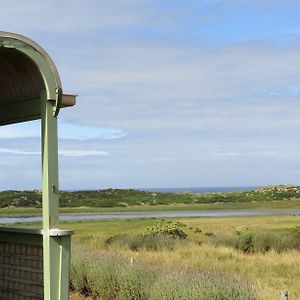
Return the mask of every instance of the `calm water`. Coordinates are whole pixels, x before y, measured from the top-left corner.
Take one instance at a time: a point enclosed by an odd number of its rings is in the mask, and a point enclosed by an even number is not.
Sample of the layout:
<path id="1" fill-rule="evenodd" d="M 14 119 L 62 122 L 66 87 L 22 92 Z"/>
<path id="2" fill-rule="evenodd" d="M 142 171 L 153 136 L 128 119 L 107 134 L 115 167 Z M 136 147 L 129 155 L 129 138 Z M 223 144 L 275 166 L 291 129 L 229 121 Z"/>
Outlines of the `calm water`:
<path id="1" fill-rule="evenodd" d="M 134 213 L 116 213 L 94 214 L 64 214 L 60 216 L 60 221 L 71 221 L 90 220 L 113 219 L 127 219 L 150 218 L 163 218 L 186 217 L 223 217 L 246 216 L 256 216 L 279 215 L 300 215 L 300 209 L 283 209 L 281 210 L 218 210 L 208 211 L 172 212 Z M 0 217 L 0 224 L 10 224 L 32 222 L 38 222 L 42 220 L 42 216 L 33 216 L 29 217 Z"/>
<path id="2" fill-rule="evenodd" d="M 259 188 L 259 186 L 251 186 L 245 187 L 237 186 L 235 187 L 191 187 L 171 188 L 139 188 L 138 190 L 144 191 L 157 192 L 169 192 L 174 193 L 183 192 L 187 192 L 187 191 L 195 193 L 206 193 L 213 192 L 211 193 L 220 192 L 240 192 L 253 190 Z"/>

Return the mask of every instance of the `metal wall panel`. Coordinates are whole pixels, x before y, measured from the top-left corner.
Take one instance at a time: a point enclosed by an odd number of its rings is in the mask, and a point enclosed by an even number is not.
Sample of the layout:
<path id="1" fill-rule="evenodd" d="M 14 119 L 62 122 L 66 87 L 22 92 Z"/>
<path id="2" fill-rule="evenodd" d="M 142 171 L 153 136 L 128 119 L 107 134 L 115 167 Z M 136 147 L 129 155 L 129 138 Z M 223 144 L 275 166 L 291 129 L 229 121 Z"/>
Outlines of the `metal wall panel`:
<path id="1" fill-rule="evenodd" d="M 22 244 L 6 242 L 0 242 L 0 300 L 32 300 L 43 299 L 43 250 L 42 246 L 36 245 Z"/>

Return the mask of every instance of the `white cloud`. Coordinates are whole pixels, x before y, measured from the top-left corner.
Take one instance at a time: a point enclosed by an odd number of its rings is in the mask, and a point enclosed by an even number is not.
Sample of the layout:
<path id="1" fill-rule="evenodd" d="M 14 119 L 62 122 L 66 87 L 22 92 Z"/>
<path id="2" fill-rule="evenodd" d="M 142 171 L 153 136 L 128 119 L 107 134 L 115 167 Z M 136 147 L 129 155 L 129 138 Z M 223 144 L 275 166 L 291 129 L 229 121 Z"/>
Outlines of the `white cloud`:
<path id="1" fill-rule="evenodd" d="M 81 125 L 63 122 L 59 122 L 58 133 L 59 131 L 59 138 L 64 139 L 73 139 L 83 141 L 93 139 L 102 139 L 106 140 L 113 139 L 118 139 L 127 135 L 122 129 L 108 128 L 102 127 Z"/>
<path id="2" fill-rule="evenodd" d="M 254 149 L 252 150 L 245 150 L 237 151 L 225 152 L 227 151 L 215 152 L 211 153 L 211 155 L 216 157 L 223 158 L 249 158 L 263 158 L 267 159 L 278 158 L 282 157 L 283 153 L 279 151 L 274 151 L 260 150 Z"/>
<path id="3" fill-rule="evenodd" d="M 78 34 L 87 34 L 87 32 L 98 32 L 102 30 L 110 30 L 114 29 L 121 30 L 125 28 L 130 28 L 144 24 L 145 21 L 150 20 L 154 23 L 158 21 L 153 17 L 153 13 L 158 11 L 154 8 L 153 1 L 147 0 L 140 1 L 136 0 L 113 0 L 109 1 L 101 0 L 89 0 L 85 1 L 79 0 L 66 0 L 62 1 L 56 0 L 49 1 L 28 0 L 25 2 L 21 0 L 11 0 L 10 2 L 6 2 L 1 3 L 1 10 L 6 12 L 0 22 L 5 25 L 5 30 L 14 30 L 18 32 L 28 32 L 34 35 L 39 32 L 60 34 L 70 34 L 75 37 Z"/>
<path id="4" fill-rule="evenodd" d="M 86 47 L 86 54 L 93 54 L 94 64 L 86 68 L 81 68 L 80 63 L 63 68 L 64 76 L 72 83 L 78 83 L 75 89 L 79 91 L 78 107 L 67 112 L 68 119 L 85 124 L 122 128 L 126 131 L 131 130 L 218 130 L 222 129 L 235 131 L 239 128 L 246 130 L 266 130 L 273 131 L 279 128 L 299 128 L 300 120 L 297 116 L 299 108 L 289 96 L 294 91 L 290 88 L 299 86 L 300 62 L 299 57 L 300 45 L 294 44 L 279 48 L 274 45 L 256 43 L 231 46 L 212 51 L 197 47 L 175 45 L 154 42 L 139 43 L 133 39 L 121 44 L 115 42 L 93 45 L 93 49 Z M 275 91 L 281 86 L 281 96 L 269 94 L 262 94 L 257 91 Z M 77 61 L 83 61 L 83 55 Z"/>
<path id="5" fill-rule="evenodd" d="M 66 122 L 61 122 L 59 118 L 58 127 L 58 135 L 60 139 L 72 139 L 82 141 L 93 139 L 118 139 L 127 135 L 123 130 L 119 129 L 102 127 L 96 126 L 91 126 L 74 124 Z M 9 139 L 22 138 L 40 138 L 41 135 L 40 130 L 40 121 L 34 121 L 36 122 L 23 123 L 6 126 L 0 128 L 0 138 L 4 139 L 11 138 Z"/>
<path id="6" fill-rule="evenodd" d="M 77 157 L 98 156 L 107 156 L 110 154 L 106 151 L 94 150 L 81 150 L 71 149 L 73 150 L 61 149 L 63 150 L 59 150 L 59 155 L 66 157 Z M 41 155 L 41 152 L 37 150 L 20 149 L 6 148 L 0 148 L 0 153 L 4 154 L 17 155 L 23 155 L 28 156 L 37 155 Z"/>
<path id="7" fill-rule="evenodd" d="M 59 154 L 62 156 L 69 157 L 78 157 L 95 156 L 107 156 L 110 154 L 106 151 L 92 150 L 79 150 L 73 149 L 75 150 L 59 150 Z"/>
<path id="8" fill-rule="evenodd" d="M 232 7 L 242 6 L 248 1 L 202 1 L 213 6 L 214 11 L 202 13 L 195 10 L 191 21 L 189 13 L 198 1 L 188 1 L 168 9 L 162 7 L 162 1 L 117 0 L 109 1 L 61 1 L 13 0 L 2 4 L 1 28 L 22 33 L 39 42 L 49 52 L 56 62 L 62 78 L 64 90 L 79 94 L 77 106 L 60 112 L 60 148 L 62 172 L 65 188 L 98 188 L 100 183 L 107 186 L 230 185 L 283 181 L 288 178 L 295 182 L 299 177 L 299 151 L 300 109 L 298 98 L 300 82 L 300 50 L 298 26 L 285 26 L 284 32 L 294 32 L 294 41 L 279 46 L 255 32 L 261 38 L 259 42 L 245 43 L 223 43 L 231 46 L 221 46 L 215 38 L 219 33 L 224 37 L 235 34 L 245 37 L 252 29 L 241 16 L 233 16 Z M 6 157 L 1 163 L 2 170 L 20 186 L 29 184 L 31 176 L 27 181 L 22 176 L 28 170 L 39 170 L 39 152 L 35 142 L 39 143 L 39 127 L 21 124 L 16 127 L 0 127 L 0 154 Z M 249 18 L 262 17 L 255 10 L 263 11 L 272 17 L 270 6 L 274 1 L 250 1 L 251 13 L 244 12 Z M 213 47 L 207 46 L 207 36 L 201 34 L 206 25 L 215 31 L 212 39 Z M 234 33 L 222 31 L 222 24 L 234 26 L 236 20 L 242 24 Z M 1 185 L 8 185 L 9 179 L 1 178 Z M 74 157 L 82 157 L 79 164 L 74 163 Z M 17 175 L 11 175 L 10 166 Z"/>
<path id="9" fill-rule="evenodd" d="M 6 154 L 19 155 L 40 155 L 40 152 L 38 151 L 33 150 L 29 150 L 23 149 L 25 150 L 6 148 L 0 148 L 0 153 Z"/>

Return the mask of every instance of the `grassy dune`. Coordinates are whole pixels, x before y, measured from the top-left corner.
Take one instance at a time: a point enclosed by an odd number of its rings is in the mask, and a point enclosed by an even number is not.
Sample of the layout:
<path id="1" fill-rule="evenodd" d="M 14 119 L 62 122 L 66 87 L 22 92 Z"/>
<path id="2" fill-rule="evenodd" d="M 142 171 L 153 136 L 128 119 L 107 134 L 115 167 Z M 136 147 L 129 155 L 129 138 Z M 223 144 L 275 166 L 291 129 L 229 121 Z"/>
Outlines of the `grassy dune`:
<path id="1" fill-rule="evenodd" d="M 84 255 L 85 259 L 92 258 L 93 265 L 97 264 L 97 258 L 104 258 L 108 261 L 114 261 L 116 257 L 122 260 L 126 271 L 126 277 L 122 278 L 122 284 L 130 281 L 141 269 L 148 273 L 163 274 L 163 278 L 168 278 L 172 273 L 181 274 L 185 272 L 192 272 L 193 276 L 206 276 L 207 272 L 215 272 L 214 277 L 218 278 L 217 287 L 223 282 L 231 285 L 229 278 L 233 278 L 239 282 L 239 288 L 249 285 L 257 294 L 257 299 L 268 300 L 279 299 L 280 290 L 288 290 L 291 299 L 300 299 L 300 250 L 289 250 L 279 253 L 271 249 L 265 253 L 244 253 L 231 247 L 215 246 L 209 241 L 215 237 L 219 237 L 246 229 L 256 233 L 266 232 L 288 236 L 295 236 L 299 239 L 298 233 L 300 226 L 300 216 L 268 216 L 266 217 L 211 218 L 182 218 L 172 220 L 175 222 L 179 221 L 184 225 L 183 229 L 188 235 L 187 240 L 175 242 L 171 248 L 152 250 L 140 249 L 133 251 L 128 247 L 118 244 L 107 245 L 105 241 L 110 237 L 120 234 L 128 234 L 132 236 L 145 232 L 147 227 L 155 225 L 159 221 L 154 219 L 134 220 L 107 220 L 88 222 L 82 222 L 63 224 L 66 227 L 75 229 L 76 234 L 73 240 L 73 251 L 74 263 Z M 162 281 L 151 281 L 144 272 L 141 278 L 155 285 Z M 72 299 L 83 299 L 83 297 L 73 292 Z M 164 281 L 171 294 L 173 288 L 169 283 Z M 183 284 L 182 278 L 176 278 L 177 285 Z M 130 280 L 128 281 L 127 274 L 131 274 Z M 131 299 L 145 299 L 143 298 L 127 298 Z M 236 298 L 240 299 L 252 299 L 250 298 Z M 160 289 L 165 288 L 161 284 Z M 190 288 L 195 290 L 195 286 Z"/>
<path id="2" fill-rule="evenodd" d="M 191 204 L 187 203 L 173 203 L 165 205 L 135 205 L 124 207 L 89 207 L 85 206 L 75 207 L 60 207 L 60 213 L 102 213 L 125 212 L 146 212 L 169 211 L 188 211 L 211 210 L 221 210 L 244 209 L 300 209 L 300 200 L 293 199 L 295 200 L 285 200 L 263 201 L 258 202 L 254 201 L 250 202 L 226 202 L 204 203 Z M 39 207 L 13 207 L 9 206 L 0 208 L 0 216 L 9 215 L 37 215 L 42 213 L 42 209 Z"/>
<path id="3" fill-rule="evenodd" d="M 262 208 L 279 207 L 299 208 L 300 204 L 300 187 L 296 186 L 273 186 L 245 192 L 209 193 L 201 194 L 197 194 L 189 192 L 179 193 L 162 193 L 146 192 L 137 190 L 111 189 L 92 191 L 76 191 L 72 192 L 60 191 L 60 206 L 67 211 L 82 210 L 87 211 L 96 208 L 100 211 L 116 211 L 120 210 L 124 211 L 147 210 L 161 210 L 180 209 L 199 209 L 200 207 L 204 209 L 213 209 L 217 208 L 221 209 L 226 207 L 237 208 Z M 12 213 L 10 211 L 21 212 L 23 207 L 24 212 L 35 212 L 40 210 L 42 204 L 40 191 L 4 191 L 0 193 L 0 208 L 6 209 L 6 213 Z M 37 209 L 36 211 L 31 209 Z"/>

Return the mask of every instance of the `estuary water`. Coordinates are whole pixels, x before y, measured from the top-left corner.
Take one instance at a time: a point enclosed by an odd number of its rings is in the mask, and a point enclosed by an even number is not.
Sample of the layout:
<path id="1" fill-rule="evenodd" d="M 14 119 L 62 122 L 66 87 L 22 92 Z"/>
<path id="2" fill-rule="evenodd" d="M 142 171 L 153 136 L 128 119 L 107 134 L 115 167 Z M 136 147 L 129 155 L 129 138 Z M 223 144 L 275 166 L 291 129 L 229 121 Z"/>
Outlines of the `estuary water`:
<path id="1" fill-rule="evenodd" d="M 271 210 L 211 210 L 203 211 L 165 212 L 147 212 L 125 213 L 101 213 L 71 214 L 60 214 L 60 221 L 81 221 L 111 219 L 128 219 L 151 218 L 165 218 L 188 217 L 227 217 L 250 216 L 287 215 L 294 215 L 292 216 L 300 215 L 300 209 L 275 209 Z M 14 224 L 18 223 L 39 222 L 42 220 L 42 216 L 30 216 L 10 217 L 4 216 L 6 217 L 0 217 L 0 224 Z"/>

